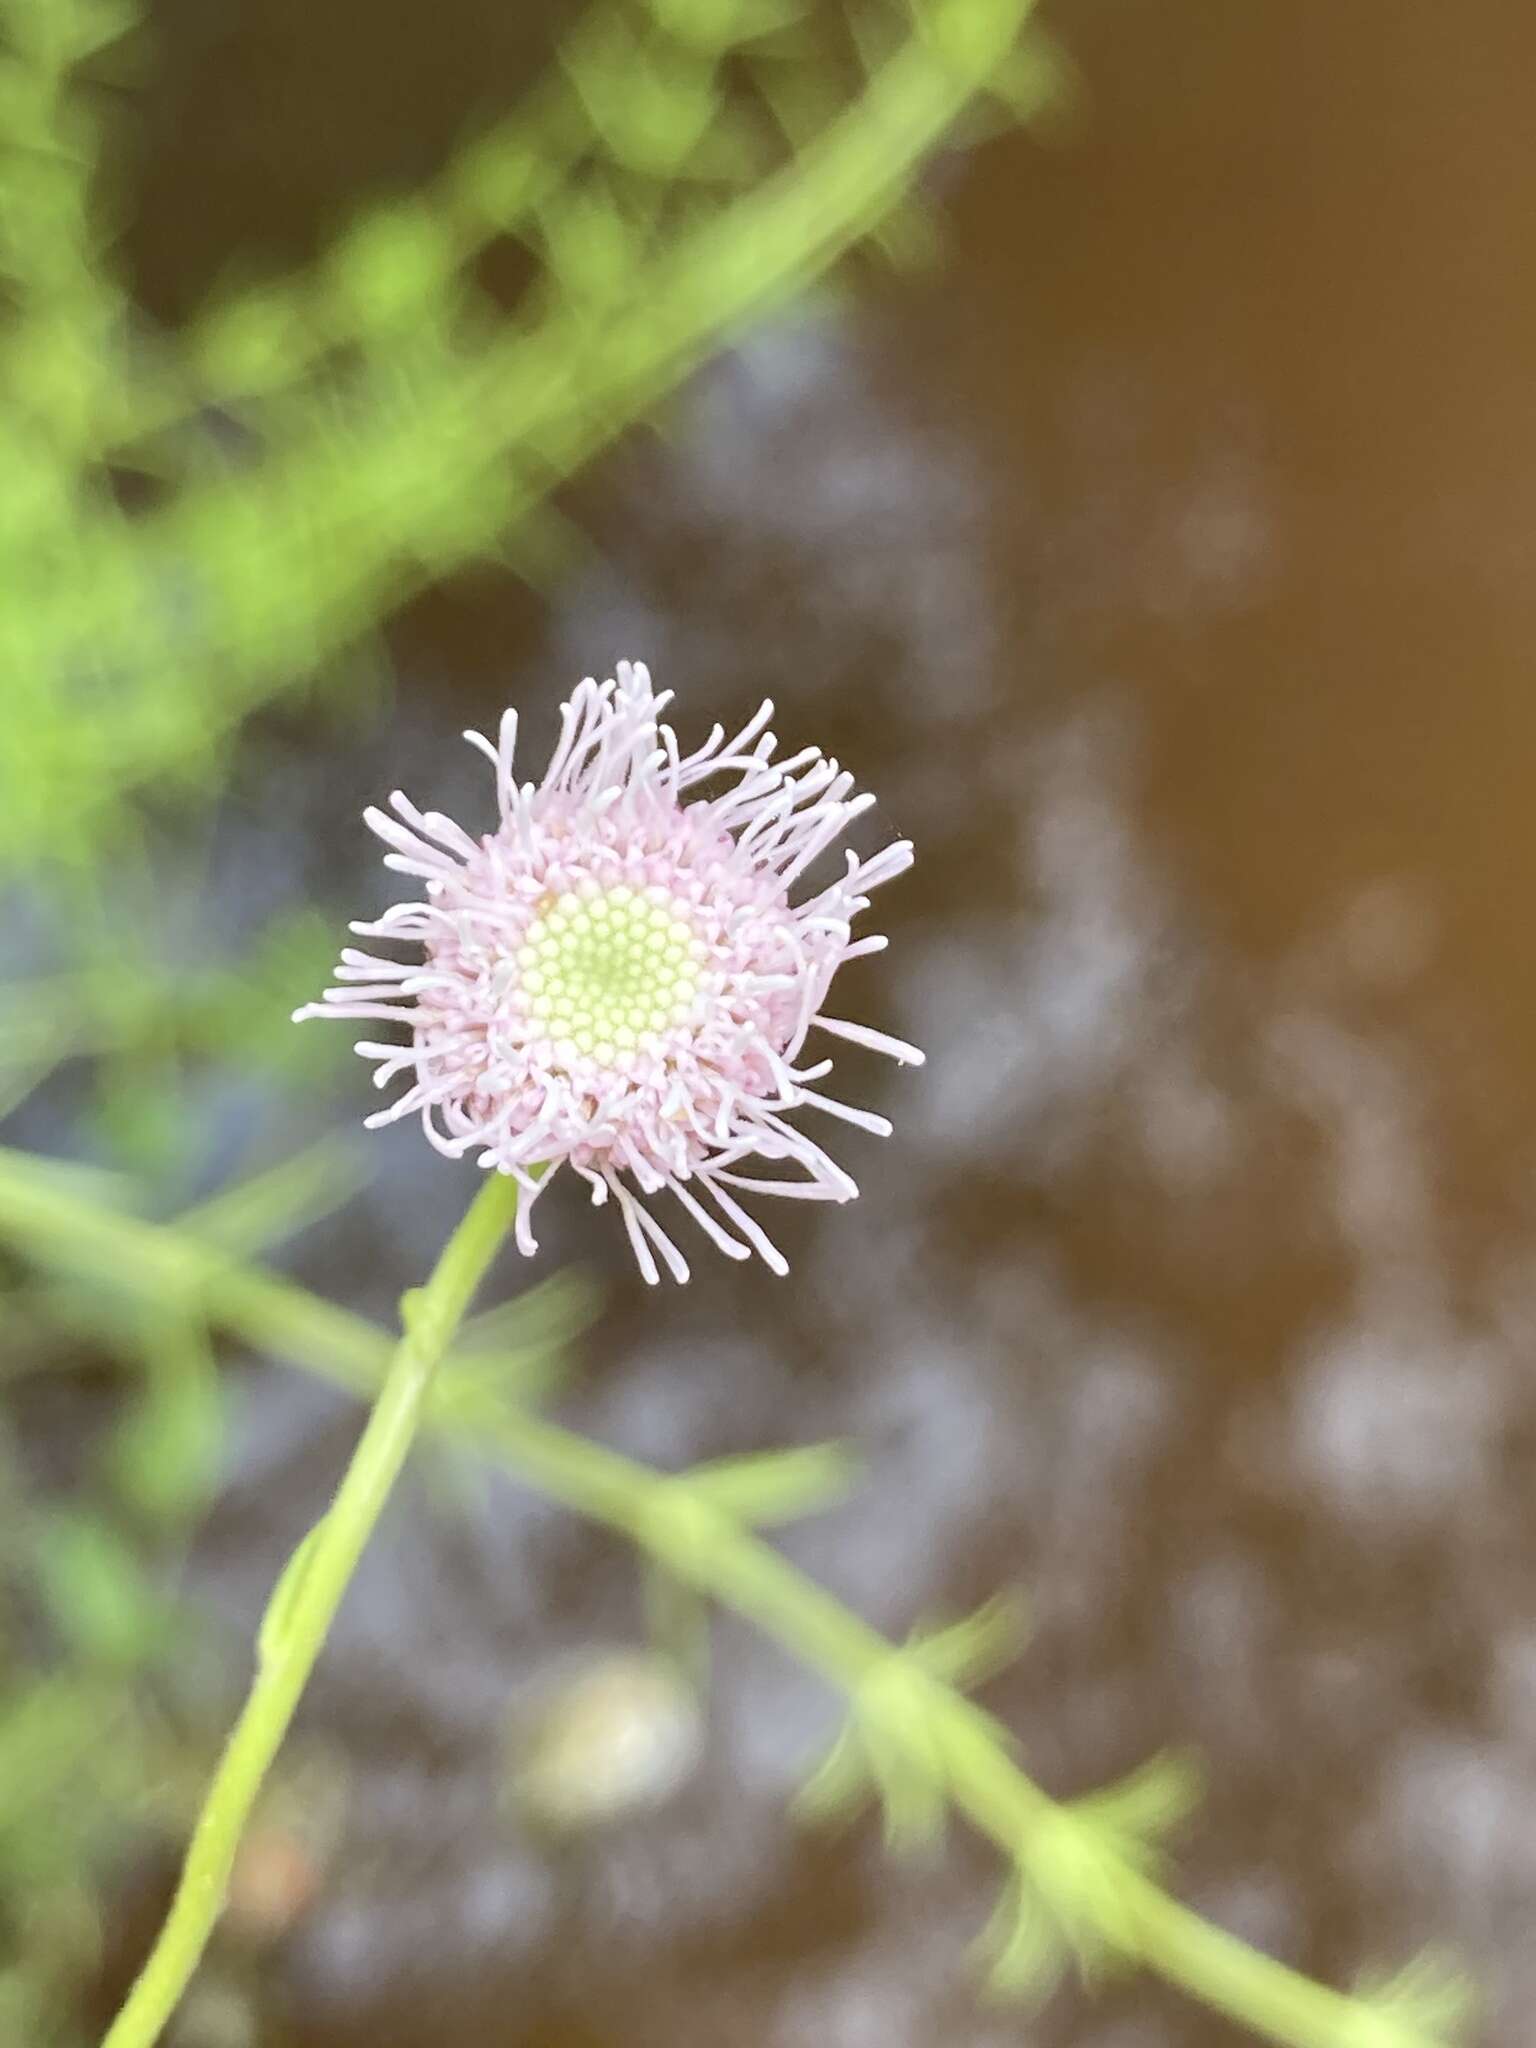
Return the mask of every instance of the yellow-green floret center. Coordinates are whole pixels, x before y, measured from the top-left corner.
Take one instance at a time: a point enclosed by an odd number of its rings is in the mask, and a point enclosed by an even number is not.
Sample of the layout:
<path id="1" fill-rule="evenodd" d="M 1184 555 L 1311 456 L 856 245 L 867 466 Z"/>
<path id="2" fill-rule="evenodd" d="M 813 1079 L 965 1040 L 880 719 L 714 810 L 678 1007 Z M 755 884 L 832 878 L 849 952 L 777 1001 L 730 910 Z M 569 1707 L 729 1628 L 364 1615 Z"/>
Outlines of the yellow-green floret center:
<path id="1" fill-rule="evenodd" d="M 685 1021 L 697 997 L 705 948 L 666 890 L 637 891 L 623 884 L 604 889 L 564 892 L 547 903 L 529 927 L 517 954 L 520 985 L 530 1025 L 556 1043 L 602 1063 L 610 1063 Z"/>

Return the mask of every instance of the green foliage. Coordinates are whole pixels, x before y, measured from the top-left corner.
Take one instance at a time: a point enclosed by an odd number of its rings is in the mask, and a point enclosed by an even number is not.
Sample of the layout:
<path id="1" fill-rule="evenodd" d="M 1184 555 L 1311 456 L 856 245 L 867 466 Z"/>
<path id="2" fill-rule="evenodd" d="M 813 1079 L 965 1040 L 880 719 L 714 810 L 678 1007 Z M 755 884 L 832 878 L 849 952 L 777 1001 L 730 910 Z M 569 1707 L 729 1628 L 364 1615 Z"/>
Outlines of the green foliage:
<path id="1" fill-rule="evenodd" d="M 991 1992 L 1001 1998 L 1036 2003 L 1045 1998 L 1072 1964 L 1089 1982 L 1132 1960 L 1155 1960 L 1144 1953 L 1130 1876 L 1153 1873 L 1161 1863 L 1164 1839 L 1193 1806 L 1198 1795 L 1198 1776 L 1186 1759 L 1162 1756 L 1148 1761 L 1124 1781 L 1038 1817 L 990 1921 L 977 1942 L 977 1957 Z"/>
<path id="2" fill-rule="evenodd" d="M 112 1525 L 91 1511 L 55 1511 L 37 1521 L 34 1571 L 45 1609 L 54 1623 L 66 1652 L 91 1663 L 121 1666 L 137 1659 L 165 1628 L 165 1608 Z"/>
<path id="3" fill-rule="evenodd" d="M 1355 2030 L 1346 2036 L 1346 2048 L 1395 2048 L 1405 2038 L 1459 2035 L 1471 2027 L 1479 2004 L 1473 1987 L 1448 1956 L 1429 1952 L 1395 1973 L 1368 1975 L 1361 1980 L 1356 1995 L 1361 2009 Z"/>
<path id="4" fill-rule="evenodd" d="M 142 1522 L 171 1531 L 189 1525 L 208 1507 L 216 1490 L 225 1439 L 224 1403 L 216 1363 L 204 1329 L 191 1321 L 174 1321 L 158 1342 L 145 1347 L 143 1380 L 130 1396 L 107 1446 L 106 1473 L 111 1488 Z"/>
<path id="5" fill-rule="evenodd" d="M 852 1476 L 852 1465 L 841 1446 L 825 1444 L 722 1459 L 692 1468 L 671 1492 L 662 1487 L 653 1488 L 647 1498 L 645 1540 L 651 1551 L 689 1567 L 697 1554 L 735 1526 L 776 1527 L 826 1507 L 844 1496 Z"/>
<path id="6" fill-rule="evenodd" d="M 213 1296 L 232 1284 L 260 1326 L 283 1329 L 282 1353 L 309 1357 L 345 1387 L 369 1391 L 391 1352 L 387 1333 L 241 1265 L 339 1205 L 358 1187 L 358 1149 L 328 1139 L 184 1212 L 170 1236 L 132 1214 L 140 1190 L 116 1176 L 9 1154 L 11 1196 L 32 1191 L 10 1214 L 38 1269 L 0 1297 L 0 1340 L 29 1338 L 33 1369 L 46 1370 L 70 1340 L 106 1346 L 121 1367 L 123 1397 L 88 1469 L 94 1483 L 62 1504 L 31 1500 L 0 1434 L 0 1672 L 0 1940 L 27 1960 L 0 1980 L 0 2016 L 25 2015 L 30 2032 L 0 2038 L 73 2047 L 69 2013 L 99 1945 L 99 1887 L 127 1842 L 148 1823 L 179 1833 L 186 1821 L 181 1753 L 208 1713 L 208 1618 L 191 1614 L 177 1592 L 178 1565 L 216 1491 L 225 1440 L 224 1405 L 213 1345 Z M 560 1278 L 478 1320 L 464 1383 L 523 1398 L 554 1381 L 558 1358 L 591 1309 L 590 1289 Z M 101 1231 L 93 1256 L 67 1257 L 80 1199 L 94 1202 Z M 281 1654 L 285 1602 L 278 1601 L 259 1647 L 267 1659 Z M 309 1548 L 301 1546 L 284 1584 L 297 1587 Z"/>
<path id="7" fill-rule="evenodd" d="M 962 1814 L 1001 1851 L 1008 1874 L 999 1908 L 978 1943 L 977 1960 L 996 1996 L 1040 1998 L 1072 1962 L 1091 1980 L 1112 1969 L 1149 1968 L 1262 2038 L 1294 2048 L 1447 2048 L 1471 2007 L 1465 1982 L 1433 1956 L 1347 1995 L 1309 1979 L 1202 1919 L 1161 1888 L 1163 1839 L 1194 1803 L 1198 1782 L 1186 1761 L 1159 1758 L 1117 1784 L 1073 1801 L 1054 1800 L 1017 1765 L 1011 1735 L 959 1689 L 993 1674 L 1019 1648 L 1024 1626 L 1018 1601 L 1002 1597 L 955 1624 L 918 1629 L 902 1646 L 886 1640 L 761 1542 L 751 1528 L 831 1504 L 847 1471 L 839 1451 L 816 1446 L 662 1474 L 560 1428 L 478 1379 L 438 1382 L 428 1417 L 547 1494 L 631 1537 L 658 1574 L 753 1620 L 846 1693 L 849 1725 L 809 1784 L 802 1804 L 814 1814 L 841 1814 L 873 1788 L 880 1798 L 892 1847 L 935 1845 L 949 1813 Z M 358 1320 L 171 1227 L 144 1223 L 103 1200 L 91 1178 L 51 1171 L 23 1155 L 0 1153 L 0 1239 L 65 1274 L 91 1276 L 113 1266 L 138 1298 L 157 1298 L 165 1275 L 177 1272 L 210 1320 L 281 1356 L 360 1388 L 376 1383 L 389 1347 L 384 1332 L 373 1332 L 373 1370 L 358 1373 Z"/>
<path id="8" fill-rule="evenodd" d="M 5 416 L 0 518 L 11 573 L 0 598 L 0 654 L 18 700 L 0 738 L 0 859 L 15 867 L 55 861 L 58 819 L 100 844 L 121 829 L 124 799 L 148 785 L 207 796 L 238 725 L 260 702 L 315 677 L 423 581 L 515 540 L 551 488 L 683 378 L 720 338 L 806 284 L 894 212 L 921 157 L 1009 60 L 1028 0 L 926 0 L 885 10 L 894 34 L 874 75 L 851 75 L 835 15 L 764 0 L 601 3 L 572 29 L 531 102 L 464 146 L 429 190 L 379 204 L 346 225 L 309 271 L 218 298 L 179 336 L 148 332 L 113 278 L 92 185 L 93 107 L 73 75 L 81 58 L 133 24 L 130 12 L 68 0 L 5 0 L 0 16 L 11 47 L 0 102 L 16 177 L 1 260 L 14 303 L 0 355 L 17 400 Z M 534 282 L 510 313 L 489 302 L 474 281 L 475 259 L 509 236 L 537 257 Z M 119 511 L 110 482 L 115 470 L 154 475 L 154 507 L 131 518 Z M 785 133 L 776 110 L 792 102 L 820 110 Z M 210 426 L 238 418 L 238 454 Z"/>
<path id="9" fill-rule="evenodd" d="M 176 1693 L 175 1664 L 186 1631 L 163 1577 L 168 1531 L 139 1540 L 111 1497 L 28 1510 L 24 1496 L 12 1493 L 6 1504 L 10 1534 L 3 1575 L 6 1628 L 0 1656 L 0 1950 L 11 1962 L 0 1974 L 0 2019 L 26 2028 L 0 2037 L 50 2048 L 72 2048 L 75 1998 L 97 1962 L 101 1936 L 100 1880 L 147 1827 L 180 1825 L 173 1794 L 177 1776 L 178 1728 L 165 1703 Z"/>
<path id="10" fill-rule="evenodd" d="M 952 1711 L 953 1689 L 986 1679 L 1013 1659 L 1023 1639 L 1023 1609 L 1016 1597 L 997 1596 L 965 1619 L 942 1628 L 914 1631 L 903 1648 L 877 1660 L 855 1686 L 846 1730 L 802 1789 L 798 1806 L 805 1818 L 826 1819 L 845 1814 L 872 1791 L 883 1809 L 886 1844 L 898 1854 L 930 1848 L 942 1832 L 952 1793 L 945 1723 Z"/>

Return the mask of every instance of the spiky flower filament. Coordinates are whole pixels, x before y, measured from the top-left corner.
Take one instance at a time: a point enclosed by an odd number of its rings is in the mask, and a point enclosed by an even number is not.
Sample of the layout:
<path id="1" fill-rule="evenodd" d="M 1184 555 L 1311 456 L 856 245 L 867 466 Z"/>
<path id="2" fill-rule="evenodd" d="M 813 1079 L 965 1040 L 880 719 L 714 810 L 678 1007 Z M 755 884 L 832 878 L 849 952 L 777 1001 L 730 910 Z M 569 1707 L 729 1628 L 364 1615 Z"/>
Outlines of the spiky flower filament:
<path id="1" fill-rule="evenodd" d="M 297 1014 L 405 1021 L 409 1044 L 359 1043 L 381 1085 L 409 1072 L 407 1089 L 372 1125 L 415 1113 L 437 1149 L 516 1176 L 528 1195 L 518 1218 L 521 1248 L 534 1249 L 527 1213 L 551 1169 L 567 1164 L 589 1183 L 594 1201 L 615 1200 L 645 1278 L 659 1278 L 656 1255 L 682 1280 L 687 1262 L 642 1198 L 669 1191 L 722 1251 L 786 1270 L 782 1256 L 735 1197 L 740 1190 L 844 1201 L 858 1191 L 844 1170 L 786 1116 L 806 1105 L 883 1134 L 886 1119 L 816 1092 L 832 1061 L 796 1065 L 812 1027 L 916 1063 L 922 1055 L 901 1041 L 822 1013 L 836 968 L 886 941 L 850 935 L 869 890 L 910 865 L 911 845 L 898 841 L 866 860 L 848 853 L 843 875 L 796 904 L 791 890 L 873 798 L 852 794 L 853 778 L 813 748 L 777 762 L 768 704 L 730 741 L 719 726 L 697 752 L 683 757 L 644 666 L 621 663 L 616 680 L 583 682 L 563 709 L 560 741 L 541 783 L 515 781 L 516 713 L 504 716 L 498 743 L 467 735 L 495 764 L 501 823 L 477 841 L 440 813 L 421 813 L 399 792 L 366 819 L 391 848 L 385 863 L 424 881 L 424 901 L 399 905 L 354 932 L 419 944 L 425 961 L 414 966 L 348 948 L 324 1001 Z M 791 1165 L 798 1175 L 753 1180 L 735 1171 L 750 1156 Z M 723 778 L 720 794 L 693 794 Z"/>

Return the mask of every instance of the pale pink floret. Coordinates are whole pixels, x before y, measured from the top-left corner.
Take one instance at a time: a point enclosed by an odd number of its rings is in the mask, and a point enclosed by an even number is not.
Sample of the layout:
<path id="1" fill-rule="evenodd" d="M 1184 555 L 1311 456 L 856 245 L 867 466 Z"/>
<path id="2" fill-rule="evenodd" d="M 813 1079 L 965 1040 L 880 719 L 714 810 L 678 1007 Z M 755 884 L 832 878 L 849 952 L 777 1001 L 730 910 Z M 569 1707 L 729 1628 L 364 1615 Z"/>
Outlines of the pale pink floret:
<path id="1" fill-rule="evenodd" d="M 424 881 L 423 902 L 398 904 L 354 933 L 420 944 L 426 959 L 410 965 L 346 948 L 324 1000 L 295 1014 L 406 1022 L 409 1044 L 358 1043 L 381 1086 L 408 1074 L 406 1092 L 366 1122 L 378 1126 L 415 1113 L 438 1150 L 514 1176 L 523 1192 L 516 1235 L 524 1253 L 536 1249 L 528 1219 L 535 1197 L 561 1164 L 573 1167 L 601 1204 L 612 1195 L 645 1279 L 659 1279 L 655 1252 L 679 1281 L 689 1274 L 683 1255 L 642 1199 L 667 1190 L 724 1253 L 786 1270 L 784 1258 L 737 1199 L 737 1191 L 844 1201 L 858 1193 L 853 1180 L 786 1116 L 806 1105 L 883 1135 L 887 1120 L 818 1092 L 831 1060 L 796 1066 L 811 1028 L 916 1064 L 923 1054 L 898 1039 L 821 1013 L 833 975 L 844 960 L 884 948 L 883 937 L 850 938 L 869 891 L 911 865 L 911 843 L 899 840 L 865 861 L 848 852 L 842 876 L 798 904 L 789 900 L 796 882 L 874 798 L 852 793 L 853 778 L 813 748 L 776 762 L 768 703 L 730 740 L 717 725 L 702 748 L 683 757 L 643 664 L 619 663 L 616 681 L 584 680 L 562 711 L 560 738 L 541 784 L 514 780 L 515 711 L 504 714 L 498 743 L 467 733 L 496 767 L 500 825 L 477 841 L 440 813 L 421 813 L 399 792 L 365 819 L 390 848 L 385 864 Z M 573 968 L 579 990 L 597 987 L 596 1010 L 566 1007 L 556 1025 L 537 947 L 549 934 L 590 928 L 595 913 L 603 931 L 660 930 L 659 1027 L 606 1040 L 604 987 Z M 734 1170 L 753 1156 L 799 1169 L 791 1178 L 750 1178 Z"/>

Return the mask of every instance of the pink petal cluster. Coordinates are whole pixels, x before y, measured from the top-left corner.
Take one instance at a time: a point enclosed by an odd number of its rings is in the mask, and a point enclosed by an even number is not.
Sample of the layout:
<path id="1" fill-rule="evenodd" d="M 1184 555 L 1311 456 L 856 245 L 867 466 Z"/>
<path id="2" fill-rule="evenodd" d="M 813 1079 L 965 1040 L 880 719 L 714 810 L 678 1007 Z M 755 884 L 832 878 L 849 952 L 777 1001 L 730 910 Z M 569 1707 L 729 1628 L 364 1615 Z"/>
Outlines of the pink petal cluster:
<path id="1" fill-rule="evenodd" d="M 612 1196 L 645 1279 L 688 1278 L 687 1262 L 644 1198 L 669 1193 L 723 1253 L 787 1270 L 782 1255 L 737 1198 L 741 1192 L 847 1201 L 856 1183 L 787 1117 L 806 1106 L 884 1135 L 886 1119 L 818 1092 L 831 1060 L 797 1065 L 812 1028 L 918 1064 L 916 1047 L 822 1012 L 833 976 L 845 960 L 884 948 L 885 938 L 850 936 L 871 890 L 911 865 L 911 843 L 896 841 L 866 860 L 847 852 L 843 874 L 795 904 L 790 896 L 810 866 L 875 799 L 853 793 L 853 778 L 814 748 L 777 761 L 769 702 L 731 739 L 717 726 L 700 749 L 683 756 L 644 665 L 620 662 L 616 680 L 584 680 L 563 708 L 559 743 L 540 783 L 516 781 L 516 712 L 503 716 L 498 743 L 466 733 L 495 765 L 500 824 L 477 840 L 440 813 L 421 813 L 398 791 L 366 820 L 390 848 L 385 864 L 422 880 L 422 901 L 398 904 L 354 933 L 421 946 L 424 961 L 406 964 L 347 947 L 323 1000 L 295 1014 L 405 1022 L 408 1044 L 359 1042 L 380 1087 L 408 1075 L 406 1089 L 369 1126 L 415 1115 L 438 1150 L 516 1177 L 521 1189 L 518 1246 L 531 1253 L 530 1209 L 556 1168 L 569 1165 L 602 1204 Z M 785 1164 L 784 1177 L 748 1177 L 736 1169 L 752 1158 Z"/>

